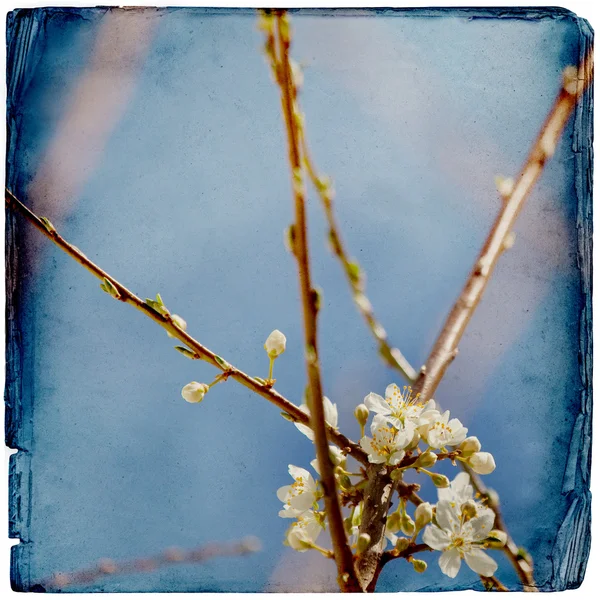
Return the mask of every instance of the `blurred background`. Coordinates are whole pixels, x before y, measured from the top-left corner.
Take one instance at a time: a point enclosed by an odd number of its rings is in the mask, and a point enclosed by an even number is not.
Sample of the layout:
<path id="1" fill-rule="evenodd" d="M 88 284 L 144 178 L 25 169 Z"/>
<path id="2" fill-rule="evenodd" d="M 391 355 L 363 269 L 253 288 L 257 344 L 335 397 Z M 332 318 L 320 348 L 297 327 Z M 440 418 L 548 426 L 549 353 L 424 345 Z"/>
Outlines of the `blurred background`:
<path id="1" fill-rule="evenodd" d="M 276 389 L 299 404 L 305 381 L 296 264 L 283 247 L 283 230 L 294 218 L 279 98 L 262 53 L 255 12 L 199 9 L 39 9 L 9 15 L 9 119 L 8 182 L 16 194 L 100 266 L 143 298 L 160 292 L 170 310 L 186 318 L 190 334 L 250 375 L 266 376 L 269 362 L 261 345 L 275 327 L 287 334 L 288 349 L 275 365 Z M 216 373 L 211 366 L 182 358 L 160 327 L 100 291 L 97 281 L 24 222 L 18 220 L 18 328 L 22 377 L 11 384 L 20 399 L 19 457 L 14 461 L 20 510 L 13 509 L 13 527 L 27 543 L 17 550 L 12 576 L 26 589 L 56 572 L 82 569 L 105 557 L 120 560 L 154 554 L 169 546 L 191 547 L 255 534 L 264 544 L 260 554 L 101 580 L 76 591 L 318 591 L 336 589 L 333 564 L 312 553 L 297 554 L 281 544 L 289 522 L 278 517 L 277 487 L 288 484 L 287 464 L 309 465 L 313 446 L 271 405 L 234 382 L 215 387 L 200 406 L 184 403 L 179 390 L 191 380 L 210 382 Z M 563 67 L 578 61 L 582 40 L 579 22 L 566 11 L 535 19 L 469 18 L 469 12 L 294 13 L 293 55 L 306 71 L 302 100 L 314 160 L 335 181 L 337 214 L 350 252 L 367 271 L 367 294 L 393 342 L 417 368 L 423 363 L 501 204 L 493 182 L 496 175 L 516 176 L 557 92 Z M 517 223 L 515 247 L 503 257 L 436 398 L 494 453 L 498 467 L 485 481 L 499 492 L 510 533 L 534 556 L 537 583 L 549 590 L 558 587 L 563 553 L 560 530 L 573 503 L 573 472 L 582 426 L 575 423 L 582 401 L 579 350 L 580 317 L 584 300 L 578 263 L 576 174 L 572 122 Z M 402 380 L 377 358 L 374 343 L 353 306 L 341 268 L 326 248 L 326 225 L 316 196 L 310 195 L 309 212 L 314 281 L 324 289 L 320 334 L 325 392 L 339 406 L 341 430 L 356 440 L 359 431 L 351 412 L 367 393 Z M 481 584 L 465 565 L 455 581 L 442 576 L 432 554 L 427 574 L 419 577 L 405 561 L 393 561 L 380 576 L 380 591 L 458 589 Z M 499 579 L 513 588 L 518 580 L 500 553 Z M 436 493 L 425 485 L 424 494 L 433 501 Z"/>

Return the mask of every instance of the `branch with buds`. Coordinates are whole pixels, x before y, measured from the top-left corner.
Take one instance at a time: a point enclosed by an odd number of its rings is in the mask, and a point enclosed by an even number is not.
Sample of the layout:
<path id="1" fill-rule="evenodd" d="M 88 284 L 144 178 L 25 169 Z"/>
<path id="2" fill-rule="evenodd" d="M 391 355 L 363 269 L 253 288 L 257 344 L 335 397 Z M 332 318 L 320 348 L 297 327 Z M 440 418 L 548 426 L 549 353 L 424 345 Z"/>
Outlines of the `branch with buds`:
<path id="1" fill-rule="evenodd" d="M 183 345 L 174 348 L 188 359 L 208 362 L 219 370 L 211 384 L 191 381 L 180 392 L 189 404 L 200 404 L 214 385 L 232 379 L 277 406 L 285 418 L 314 443 L 317 458 L 310 463 L 313 472 L 292 464 L 287 468 L 294 482 L 276 491 L 282 506 L 278 516 L 291 520 L 284 542 L 297 552 L 316 551 L 336 562 L 341 591 L 374 592 L 382 568 L 393 559 L 406 559 L 418 574 L 427 571 L 426 552 L 439 552 L 438 565 L 444 574 L 455 578 L 464 563 L 481 577 L 485 589 L 508 590 L 495 576 L 498 565 L 492 556 L 495 551 L 506 552 L 527 591 L 536 591 L 531 561 L 513 542 L 502 519 L 497 495 L 486 488 L 478 476 L 490 474 L 496 467 L 494 458 L 457 418 L 441 408 L 432 397 L 458 350 L 458 345 L 503 252 L 514 244 L 512 229 L 521 208 L 552 153 L 574 107 L 591 80 L 591 56 L 586 57 L 579 68 L 566 68 L 562 88 L 516 182 L 501 178 L 496 182 L 504 203 L 457 302 L 451 310 L 423 368 L 417 373 L 397 349 L 391 346 L 364 293 L 364 272 L 347 254 L 332 208 L 333 191 L 329 180 L 319 176 L 309 156 L 303 116 L 297 103 L 302 74 L 290 55 L 291 29 L 286 11 L 261 11 L 260 26 L 266 37 L 265 52 L 279 90 L 286 133 L 295 218 L 287 233 L 287 243 L 297 262 L 304 333 L 305 364 L 308 383 L 306 403 L 299 407 L 274 390 L 274 363 L 286 351 L 286 336 L 275 329 L 263 344 L 270 363 L 266 378 L 247 375 L 188 334 L 186 319 L 169 311 L 160 295 L 142 300 L 64 239 L 46 217 L 38 217 L 6 189 L 6 206 L 19 213 L 56 245 L 101 281 L 100 288 L 113 298 L 136 308 Z M 312 282 L 309 256 L 305 182 L 307 176 L 316 187 L 324 207 L 334 252 L 344 268 L 355 301 L 388 364 L 414 383 L 412 387 L 390 384 L 383 395 L 369 393 L 353 412 L 361 434 L 357 444 L 338 431 L 338 406 L 324 395 L 319 357 L 317 321 L 321 294 Z M 180 560 L 195 562 L 215 555 L 205 549 L 183 553 L 168 553 L 154 559 L 117 564 L 108 561 L 78 574 L 54 576 L 47 587 L 62 588 L 75 583 L 85 583 L 103 575 L 132 572 L 144 565 L 160 566 Z M 425 502 L 419 497 L 420 484 L 404 481 L 409 472 L 421 481 L 429 479 L 438 490 L 435 502 Z M 450 479 L 436 470 L 443 460 L 464 470 Z M 333 549 L 321 546 L 318 538 L 328 530 Z M 230 553 L 243 553 L 239 544 Z"/>

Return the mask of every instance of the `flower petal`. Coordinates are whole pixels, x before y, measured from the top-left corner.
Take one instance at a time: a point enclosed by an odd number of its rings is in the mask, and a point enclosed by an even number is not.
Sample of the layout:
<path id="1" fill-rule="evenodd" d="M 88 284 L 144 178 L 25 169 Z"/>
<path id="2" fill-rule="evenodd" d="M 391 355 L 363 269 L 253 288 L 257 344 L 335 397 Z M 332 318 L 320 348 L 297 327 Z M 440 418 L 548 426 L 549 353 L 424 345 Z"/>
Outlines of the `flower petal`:
<path id="1" fill-rule="evenodd" d="M 386 415 L 390 414 L 391 410 L 390 406 L 387 403 L 384 398 L 377 394 L 373 393 L 369 393 L 364 399 L 364 403 L 369 410 L 377 414 Z"/>
<path id="2" fill-rule="evenodd" d="M 299 423 L 295 423 L 296 428 L 308 438 L 312 441 L 314 441 L 314 434 L 311 428 L 303 424 Z"/>
<path id="3" fill-rule="evenodd" d="M 386 387 L 386 389 L 385 394 L 386 398 L 392 398 L 393 396 L 400 397 L 401 393 L 399 387 L 394 383 L 390 384 Z"/>
<path id="4" fill-rule="evenodd" d="M 461 564 L 461 560 L 459 552 L 455 547 L 451 549 L 443 552 L 439 559 L 438 563 L 442 572 L 451 578 L 455 578 L 460 569 Z"/>
<path id="5" fill-rule="evenodd" d="M 465 529 L 470 527 L 473 541 L 480 541 L 486 538 L 493 527 L 495 519 L 495 513 L 490 509 L 484 508 L 479 512 L 477 516 L 472 519 L 465 524 Z"/>
<path id="6" fill-rule="evenodd" d="M 311 476 L 310 473 L 304 468 L 289 464 L 288 467 L 288 471 L 291 476 L 295 479 L 301 479 L 305 481 L 312 477 Z"/>
<path id="7" fill-rule="evenodd" d="M 423 542 L 435 550 L 445 550 L 449 546 L 451 541 L 448 533 L 438 527 L 433 525 L 428 525 L 423 534 Z"/>
<path id="8" fill-rule="evenodd" d="M 453 502 L 445 500 L 440 500 L 437 505 L 436 510 L 436 520 L 440 527 L 450 533 L 460 530 L 460 513 L 459 515 L 460 508 Z"/>
<path id="9" fill-rule="evenodd" d="M 280 487 L 277 491 L 277 497 L 280 501 L 284 503 L 287 502 L 288 495 L 289 495 L 291 490 L 291 486 L 287 484 L 287 486 Z"/>
<path id="10" fill-rule="evenodd" d="M 310 493 L 301 493 L 300 495 L 294 496 L 290 499 L 290 507 L 302 513 L 308 510 L 312 507 L 314 500 L 314 495 Z"/>
<path id="11" fill-rule="evenodd" d="M 469 551 L 465 553 L 465 560 L 468 566 L 475 572 L 481 575 L 489 577 L 493 576 L 498 567 L 497 562 L 479 548 L 473 547 Z"/>

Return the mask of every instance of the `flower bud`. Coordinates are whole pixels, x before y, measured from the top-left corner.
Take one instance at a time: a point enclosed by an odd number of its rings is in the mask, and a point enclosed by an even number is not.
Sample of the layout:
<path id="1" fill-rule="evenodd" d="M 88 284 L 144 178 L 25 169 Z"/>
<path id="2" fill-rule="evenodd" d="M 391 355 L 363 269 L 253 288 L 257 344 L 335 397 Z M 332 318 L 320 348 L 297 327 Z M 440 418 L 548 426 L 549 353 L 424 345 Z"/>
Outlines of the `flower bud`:
<path id="1" fill-rule="evenodd" d="M 401 516 L 397 511 L 388 516 L 386 524 L 386 530 L 392 533 L 395 533 L 399 531 L 401 527 Z"/>
<path id="2" fill-rule="evenodd" d="M 507 534 L 505 531 L 494 529 L 490 531 L 487 539 L 485 541 L 487 546 L 491 548 L 502 548 L 506 545 L 508 538 Z"/>
<path id="3" fill-rule="evenodd" d="M 278 330 L 274 330 L 268 337 L 264 345 L 264 347 L 269 357 L 273 359 L 276 358 L 284 352 L 286 348 L 286 338 L 284 334 Z"/>
<path id="4" fill-rule="evenodd" d="M 408 548 L 410 544 L 410 540 L 407 538 L 403 537 L 399 537 L 396 543 L 395 547 L 396 551 L 400 553 L 403 552 Z"/>
<path id="5" fill-rule="evenodd" d="M 514 180 L 500 175 L 495 177 L 495 181 L 496 187 L 501 196 L 506 197 L 510 196 L 514 188 Z"/>
<path id="6" fill-rule="evenodd" d="M 449 487 L 450 483 L 448 478 L 446 476 L 439 474 L 433 474 L 431 477 L 433 484 L 438 488 L 445 488 Z"/>
<path id="7" fill-rule="evenodd" d="M 181 317 L 179 315 L 173 314 L 171 318 L 174 325 L 175 325 L 180 329 L 184 331 L 187 329 L 187 324 L 185 320 Z M 175 336 L 171 333 L 167 331 L 167 335 L 171 338 L 175 338 Z"/>
<path id="8" fill-rule="evenodd" d="M 356 407 L 354 411 L 354 415 L 357 421 L 361 427 L 365 426 L 368 420 L 369 414 L 369 410 L 365 404 L 361 403 Z"/>
<path id="9" fill-rule="evenodd" d="M 369 548 L 371 541 L 370 535 L 366 533 L 363 533 L 358 536 L 357 545 L 357 553 L 360 554 L 364 552 Z"/>
<path id="10" fill-rule="evenodd" d="M 425 561 L 418 559 L 413 559 L 411 562 L 414 569 L 417 573 L 422 573 L 426 570 L 428 565 Z"/>
<path id="11" fill-rule="evenodd" d="M 433 515 L 433 508 L 431 504 L 427 502 L 423 502 L 416 508 L 415 513 L 415 524 L 417 529 L 420 530 L 426 525 L 430 523 L 432 519 Z"/>
<path id="12" fill-rule="evenodd" d="M 406 514 L 402 514 L 400 521 L 400 529 L 405 535 L 409 536 L 413 536 L 415 532 L 415 524 L 411 517 Z"/>
<path id="13" fill-rule="evenodd" d="M 193 381 L 184 386 L 181 393 L 182 397 L 189 403 L 200 403 L 209 389 L 208 385 L 204 383 L 200 383 Z"/>
<path id="14" fill-rule="evenodd" d="M 434 452 L 426 451 L 419 455 L 419 456 L 414 464 L 416 468 L 422 467 L 424 468 L 428 468 L 434 465 L 437 461 L 437 456 Z"/>
<path id="15" fill-rule="evenodd" d="M 335 466 L 339 466 L 344 464 L 346 460 L 346 456 L 344 454 L 341 449 L 336 446 L 330 445 L 329 448 L 329 455 L 332 462 Z"/>
<path id="16" fill-rule="evenodd" d="M 477 452 L 481 451 L 481 445 L 477 437 L 473 436 L 469 436 L 459 445 L 458 449 L 463 457 L 468 457 Z"/>
<path id="17" fill-rule="evenodd" d="M 475 472 L 482 475 L 486 475 L 494 471 L 496 467 L 492 454 L 485 452 L 476 452 L 468 458 L 468 464 Z"/>

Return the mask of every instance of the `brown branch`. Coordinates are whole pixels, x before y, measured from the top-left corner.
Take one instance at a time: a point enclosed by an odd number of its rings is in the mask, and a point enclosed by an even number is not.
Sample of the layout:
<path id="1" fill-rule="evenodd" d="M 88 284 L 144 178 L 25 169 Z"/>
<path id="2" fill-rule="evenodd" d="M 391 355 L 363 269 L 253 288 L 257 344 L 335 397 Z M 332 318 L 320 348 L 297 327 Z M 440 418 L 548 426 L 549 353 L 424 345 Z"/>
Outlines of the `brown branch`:
<path id="1" fill-rule="evenodd" d="M 553 154 L 561 134 L 577 102 L 591 81 L 592 75 L 592 58 L 590 53 L 584 60 L 575 75 L 568 69 L 565 73 L 564 82 L 551 110 L 535 141 L 528 157 L 510 194 L 504 197 L 502 206 L 464 287 L 457 301 L 451 310 L 424 366 L 414 386 L 414 393 L 420 393 L 423 400 L 431 398 L 435 392 L 449 365 L 456 355 L 461 338 L 480 300 L 501 255 L 512 243 L 512 229 L 526 199 L 540 176 L 547 161 Z"/>
<path id="2" fill-rule="evenodd" d="M 488 577 L 481 575 L 480 578 L 484 585 L 484 587 L 490 591 L 494 590 L 501 592 L 509 592 L 509 589 L 500 582 L 498 578 L 494 577 Z"/>
<path id="3" fill-rule="evenodd" d="M 356 306 L 366 323 L 379 348 L 379 353 L 388 366 L 396 370 L 411 383 L 417 378 L 418 374 L 398 348 L 390 345 L 386 331 L 375 315 L 371 304 L 364 292 L 364 275 L 358 264 L 350 258 L 344 245 L 333 209 L 333 203 L 332 192 L 328 186 L 324 185 L 311 160 L 304 131 L 300 131 L 305 165 L 310 178 L 321 201 L 329 228 L 329 236 L 333 251 L 342 266 Z"/>
<path id="4" fill-rule="evenodd" d="M 503 198 L 503 204 L 459 298 L 450 312 L 427 361 L 413 387 L 413 394 L 421 394 L 422 399 L 426 400 L 432 397 L 447 369 L 458 353 L 458 343 L 479 302 L 500 255 L 513 243 L 511 231 L 525 200 L 541 174 L 545 164 L 552 155 L 562 132 L 575 106 L 592 79 L 592 56 L 590 52 L 584 59 L 578 69 L 569 68 L 565 70 L 562 87 L 539 134 L 535 141 L 518 179 L 510 193 Z M 508 533 L 501 517 L 498 502 L 490 504 L 496 515 L 496 527 L 506 532 L 509 540 L 504 550 L 511 561 L 526 591 L 537 591 L 531 565 L 519 555 L 518 548 Z M 370 500 L 371 493 L 381 489 L 385 482 L 380 475 L 370 482 L 365 494 L 365 508 Z M 461 462 L 461 466 L 469 473 L 475 487 L 482 496 L 490 494 L 476 475 Z M 374 587 L 379 572 L 375 572 L 374 581 L 370 584 Z M 382 536 L 384 530 L 378 527 Z"/>
<path id="5" fill-rule="evenodd" d="M 277 81 L 280 87 L 283 116 L 287 133 L 289 161 L 291 173 L 295 212 L 294 254 L 297 260 L 305 339 L 305 358 L 309 390 L 310 421 L 313 432 L 326 512 L 338 574 L 338 583 L 342 591 L 353 592 L 361 591 L 354 568 L 353 556 L 347 538 L 337 490 L 336 480 L 328 446 L 317 338 L 317 311 L 316 295 L 311 280 L 305 199 L 302 177 L 302 163 L 295 109 L 296 88 L 292 75 L 289 54 L 290 43 L 289 24 L 285 11 L 276 11 L 277 41 L 280 55 L 277 65 Z"/>
<path id="6" fill-rule="evenodd" d="M 7 188 L 5 194 L 6 206 L 19 213 L 24 217 L 55 244 L 101 281 L 109 281 L 116 290 L 121 301 L 132 306 L 144 314 L 194 351 L 196 357 L 211 364 L 239 383 L 267 400 L 282 410 L 294 421 L 310 426 L 308 416 L 297 406 L 269 386 L 243 372 L 224 360 L 181 329 L 175 326 L 170 316 L 165 316 L 155 310 L 132 292 L 85 256 L 79 249 L 69 243 L 52 227 L 48 227 L 45 222 L 16 198 Z M 367 464 L 368 460 L 363 450 L 355 443 L 331 427 L 327 427 L 327 434 L 330 440 L 363 464 Z"/>
<path id="7" fill-rule="evenodd" d="M 533 575 L 533 565 L 525 558 L 521 554 L 518 547 L 509 533 L 502 514 L 498 496 L 495 492 L 491 492 L 485 485 L 481 479 L 468 465 L 461 463 L 462 468 L 469 474 L 474 488 L 477 494 L 495 514 L 495 519 L 494 528 L 505 532 L 507 536 L 507 541 L 502 550 L 508 557 L 519 577 L 524 587 L 524 591 L 534 592 L 538 592 Z"/>
<path id="8" fill-rule="evenodd" d="M 77 585 L 88 585 L 99 579 L 109 576 L 114 577 L 152 571 L 177 564 L 188 563 L 198 564 L 214 558 L 230 556 L 241 556 L 260 551 L 260 541 L 254 538 L 247 538 L 231 544 L 214 543 L 189 550 L 184 550 L 177 548 L 170 548 L 158 555 L 140 559 L 135 559 L 122 562 L 116 562 L 110 559 L 101 559 L 95 566 L 78 571 L 67 573 L 57 573 L 33 587 L 35 591 L 58 591 Z"/>

